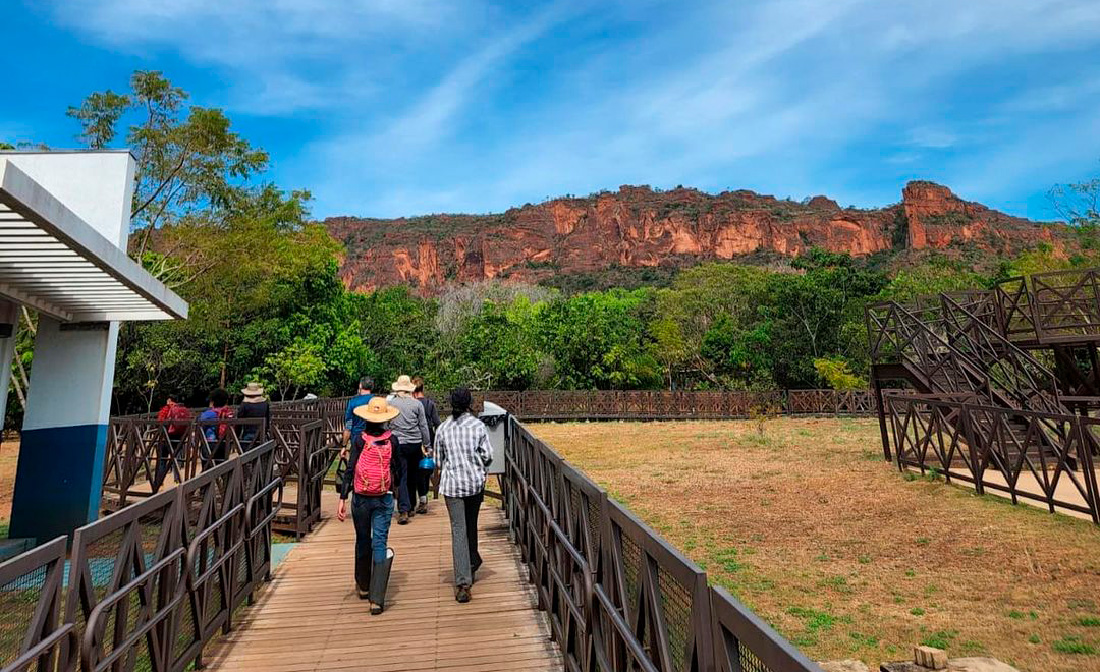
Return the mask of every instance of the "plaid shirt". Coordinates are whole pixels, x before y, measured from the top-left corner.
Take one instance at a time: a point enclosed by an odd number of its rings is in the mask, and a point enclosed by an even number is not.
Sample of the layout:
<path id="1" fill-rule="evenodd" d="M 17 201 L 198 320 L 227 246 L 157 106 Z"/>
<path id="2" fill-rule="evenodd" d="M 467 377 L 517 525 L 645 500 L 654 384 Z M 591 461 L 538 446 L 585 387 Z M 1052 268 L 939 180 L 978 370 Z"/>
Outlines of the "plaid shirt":
<path id="1" fill-rule="evenodd" d="M 474 495 L 482 491 L 486 480 L 486 470 L 492 459 L 492 450 L 485 425 L 472 414 L 467 413 L 457 419 L 449 418 L 441 424 L 437 431 L 435 442 L 435 453 L 441 465 L 440 493 L 447 497 L 464 497 Z"/>

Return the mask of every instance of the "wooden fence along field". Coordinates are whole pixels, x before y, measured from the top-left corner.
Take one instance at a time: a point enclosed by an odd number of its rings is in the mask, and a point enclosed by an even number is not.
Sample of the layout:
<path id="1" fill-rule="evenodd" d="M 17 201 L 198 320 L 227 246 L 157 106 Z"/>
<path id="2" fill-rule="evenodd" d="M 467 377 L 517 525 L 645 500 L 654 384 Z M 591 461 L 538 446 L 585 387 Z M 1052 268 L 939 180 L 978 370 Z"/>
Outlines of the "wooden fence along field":
<path id="1" fill-rule="evenodd" d="M 475 393 L 476 401 L 490 401 L 504 408 L 517 418 L 530 421 L 565 420 L 667 420 L 747 418 L 759 414 L 818 415 L 871 415 L 877 411 L 873 395 L 869 390 L 846 391 L 826 390 L 720 391 L 598 391 L 532 390 L 528 391 L 488 391 Z"/>

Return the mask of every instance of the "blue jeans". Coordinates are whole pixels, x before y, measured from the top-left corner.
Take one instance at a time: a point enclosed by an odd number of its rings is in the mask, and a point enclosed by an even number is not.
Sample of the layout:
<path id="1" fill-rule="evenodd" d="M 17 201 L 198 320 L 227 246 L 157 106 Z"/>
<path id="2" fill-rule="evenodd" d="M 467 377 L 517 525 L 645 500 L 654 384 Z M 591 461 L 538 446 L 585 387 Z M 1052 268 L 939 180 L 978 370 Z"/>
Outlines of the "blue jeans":
<path id="1" fill-rule="evenodd" d="M 351 512 L 356 535 L 355 554 L 355 581 L 360 590 L 369 592 L 371 571 L 374 563 L 383 562 L 386 558 L 387 541 L 394 507 L 394 498 L 392 494 L 377 496 L 365 496 L 353 492 L 351 499 Z"/>

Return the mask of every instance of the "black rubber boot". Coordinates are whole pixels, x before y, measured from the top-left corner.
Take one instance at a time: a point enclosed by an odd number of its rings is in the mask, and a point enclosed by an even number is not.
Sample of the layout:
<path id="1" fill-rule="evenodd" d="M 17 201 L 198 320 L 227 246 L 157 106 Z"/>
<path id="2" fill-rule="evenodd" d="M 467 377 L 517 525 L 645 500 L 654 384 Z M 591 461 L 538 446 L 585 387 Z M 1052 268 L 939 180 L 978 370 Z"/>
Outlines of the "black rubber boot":
<path id="1" fill-rule="evenodd" d="M 375 615 L 383 613 L 385 603 L 385 599 L 388 586 L 388 582 L 395 554 L 392 548 L 387 548 L 387 557 L 383 562 L 375 563 L 372 572 L 370 590 L 370 599 L 372 603 L 371 613 Z"/>

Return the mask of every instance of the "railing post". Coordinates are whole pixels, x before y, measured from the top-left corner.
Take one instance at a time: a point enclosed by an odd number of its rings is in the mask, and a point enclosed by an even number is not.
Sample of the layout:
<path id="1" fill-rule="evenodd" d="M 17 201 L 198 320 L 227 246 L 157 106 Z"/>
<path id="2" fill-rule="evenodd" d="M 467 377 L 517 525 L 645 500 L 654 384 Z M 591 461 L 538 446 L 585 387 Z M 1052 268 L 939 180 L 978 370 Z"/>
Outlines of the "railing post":
<path id="1" fill-rule="evenodd" d="M 871 383 L 874 394 L 874 401 L 876 405 L 884 457 L 885 461 L 890 462 L 892 458 L 886 421 L 885 412 L 885 405 L 883 396 L 881 386 L 876 376 L 872 375 Z"/>

